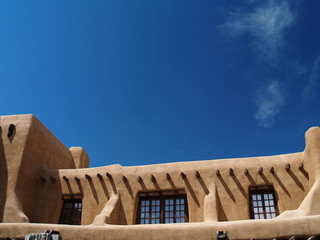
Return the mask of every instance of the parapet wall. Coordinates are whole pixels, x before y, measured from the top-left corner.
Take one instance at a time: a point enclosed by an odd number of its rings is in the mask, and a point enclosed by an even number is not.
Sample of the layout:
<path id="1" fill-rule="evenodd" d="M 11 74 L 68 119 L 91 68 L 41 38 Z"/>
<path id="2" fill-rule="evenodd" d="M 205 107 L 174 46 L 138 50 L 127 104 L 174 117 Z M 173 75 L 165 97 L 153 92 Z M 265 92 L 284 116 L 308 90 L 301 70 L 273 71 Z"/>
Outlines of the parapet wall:
<path id="1" fill-rule="evenodd" d="M 309 174 L 310 170 L 305 168 L 298 168 L 305 162 L 304 153 L 267 157 L 221 160 L 177 163 L 132 167 L 123 167 L 119 165 L 89 169 L 59 170 L 63 194 L 83 194 L 83 203 L 82 224 L 92 224 L 95 218 L 103 209 L 113 195 L 119 194 L 122 202 L 122 211 L 121 222 L 112 224 L 135 224 L 135 219 L 137 204 L 137 194 L 142 191 L 157 191 L 175 189 L 184 189 L 187 194 L 189 210 L 189 222 L 232 221 L 249 219 L 248 196 L 249 185 L 273 185 L 278 199 L 278 205 L 280 213 L 289 210 L 298 208 L 300 204 L 307 194 L 311 186 Z M 287 165 L 290 164 L 290 169 L 286 170 Z M 234 172 L 230 176 L 230 168 Z M 143 180 L 137 181 L 139 176 Z M 62 177 L 68 178 L 66 182 Z"/>

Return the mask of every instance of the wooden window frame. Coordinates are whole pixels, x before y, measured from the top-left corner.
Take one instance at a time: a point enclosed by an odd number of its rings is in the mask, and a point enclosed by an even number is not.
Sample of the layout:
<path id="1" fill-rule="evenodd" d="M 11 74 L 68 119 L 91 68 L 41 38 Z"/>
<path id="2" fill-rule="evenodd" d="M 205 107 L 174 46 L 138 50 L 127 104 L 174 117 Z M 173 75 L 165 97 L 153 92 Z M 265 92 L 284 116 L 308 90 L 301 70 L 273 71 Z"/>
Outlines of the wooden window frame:
<path id="1" fill-rule="evenodd" d="M 259 186 L 250 186 L 249 189 L 249 200 L 250 218 L 255 220 L 262 219 L 270 219 L 274 218 L 279 215 L 276 196 L 274 189 L 272 185 L 261 185 Z M 262 198 L 260 199 L 253 200 L 253 195 L 258 195 Z M 254 206 L 254 202 L 257 202 L 258 206 Z M 254 212 L 254 209 L 257 209 L 258 212 Z M 271 208 L 274 208 L 274 211 L 271 211 Z M 255 217 L 258 216 L 258 218 Z M 261 211 L 262 208 L 262 213 Z"/>
<path id="2" fill-rule="evenodd" d="M 175 190 L 171 191 L 162 191 L 146 192 L 142 192 L 138 194 L 138 206 L 136 218 L 136 224 L 161 224 L 178 223 L 182 223 L 189 222 L 188 211 L 188 207 L 187 196 L 184 190 Z"/>
<path id="3" fill-rule="evenodd" d="M 65 195 L 67 196 L 63 196 L 63 202 L 62 206 L 59 220 L 59 224 L 77 225 L 81 225 L 82 211 L 82 196 L 78 195 L 80 196 Z M 70 206 L 71 203 L 71 209 L 69 213 L 67 213 L 67 206 Z M 69 214 L 69 218 L 71 219 L 66 219 Z"/>

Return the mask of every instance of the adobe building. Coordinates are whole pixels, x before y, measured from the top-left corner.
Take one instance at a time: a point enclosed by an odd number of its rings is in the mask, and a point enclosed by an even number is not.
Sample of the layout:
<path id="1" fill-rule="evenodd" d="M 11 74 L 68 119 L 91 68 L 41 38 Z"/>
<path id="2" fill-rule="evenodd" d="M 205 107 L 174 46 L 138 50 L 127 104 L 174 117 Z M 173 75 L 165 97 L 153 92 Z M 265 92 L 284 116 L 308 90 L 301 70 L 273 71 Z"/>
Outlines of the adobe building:
<path id="1" fill-rule="evenodd" d="M 239 239 L 287 239 L 291 238 L 316 239 L 320 233 L 320 127 L 310 128 L 306 133 L 306 146 L 303 152 L 274 156 L 172 163 L 142 166 L 125 167 L 118 165 L 90 168 L 88 155 L 80 146 L 68 149 L 33 115 L 0 116 L 0 239 L 23 239 L 27 234 L 44 232 L 46 229 L 59 231 L 63 240 L 101 239 L 124 240 L 138 239 L 171 240 L 182 239 L 186 240 Z"/>

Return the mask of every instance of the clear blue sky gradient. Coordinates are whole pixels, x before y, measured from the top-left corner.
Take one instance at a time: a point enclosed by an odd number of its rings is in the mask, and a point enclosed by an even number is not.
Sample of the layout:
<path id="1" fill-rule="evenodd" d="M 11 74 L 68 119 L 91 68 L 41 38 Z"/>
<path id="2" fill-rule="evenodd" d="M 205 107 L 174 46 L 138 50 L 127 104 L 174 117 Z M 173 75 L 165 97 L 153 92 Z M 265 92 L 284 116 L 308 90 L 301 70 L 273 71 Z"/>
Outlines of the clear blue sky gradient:
<path id="1" fill-rule="evenodd" d="M 1 115 L 33 113 L 68 147 L 81 146 L 85 148 L 91 160 L 90 166 L 95 167 L 118 163 L 122 165 L 139 165 L 183 161 L 271 155 L 304 151 L 304 133 L 310 126 L 320 126 L 320 0 L 300 1 L 218 1 L 206 0 L 188 1 L 184 0 L 170 1 L 157 0 L 75 1 L 23 1 L 1 0 L 0 5 L 0 79 L 1 83 L 0 106 Z"/>

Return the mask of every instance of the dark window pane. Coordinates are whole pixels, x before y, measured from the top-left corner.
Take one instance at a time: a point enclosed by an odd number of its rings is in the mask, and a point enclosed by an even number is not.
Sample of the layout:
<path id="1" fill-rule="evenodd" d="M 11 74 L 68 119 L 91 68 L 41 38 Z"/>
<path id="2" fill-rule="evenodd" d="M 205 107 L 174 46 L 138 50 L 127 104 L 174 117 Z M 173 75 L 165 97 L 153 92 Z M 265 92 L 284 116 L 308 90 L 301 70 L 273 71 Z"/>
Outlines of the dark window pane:
<path id="1" fill-rule="evenodd" d="M 81 223 L 82 202 L 82 199 L 65 199 L 63 203 L 62 209 L 61 211 L 59 223 L 61 224 L 80 225 Z"/>

